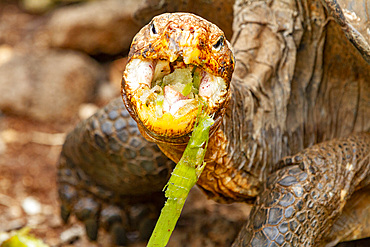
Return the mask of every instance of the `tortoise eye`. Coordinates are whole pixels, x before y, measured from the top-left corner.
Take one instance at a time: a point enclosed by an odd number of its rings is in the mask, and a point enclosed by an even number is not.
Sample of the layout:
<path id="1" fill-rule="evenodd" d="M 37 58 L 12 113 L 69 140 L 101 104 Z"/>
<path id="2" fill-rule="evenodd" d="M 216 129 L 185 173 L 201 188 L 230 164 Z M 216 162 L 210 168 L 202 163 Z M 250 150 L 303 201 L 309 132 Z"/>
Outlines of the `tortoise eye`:
<path id="1" fill-rule="evenodd" d="M 224 37 L 225 36 L 221 35 L 217 42 L 213 45 L 213 48 L 217 50 L 219 50 L 223 47 L 224 43 Z"/>
<path id="2" fill-rule="evenodd" d="M 152 34 L 157 34 L 157 31 L 155 27 L 154 23 L 151 23 L 150 28 Z"/>

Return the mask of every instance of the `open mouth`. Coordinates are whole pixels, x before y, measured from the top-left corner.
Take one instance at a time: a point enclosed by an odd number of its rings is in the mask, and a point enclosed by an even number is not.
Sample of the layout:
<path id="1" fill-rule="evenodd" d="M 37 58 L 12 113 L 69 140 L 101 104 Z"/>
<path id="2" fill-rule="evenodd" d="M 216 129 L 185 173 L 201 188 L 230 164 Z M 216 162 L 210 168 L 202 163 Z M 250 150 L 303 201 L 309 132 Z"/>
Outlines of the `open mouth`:
<path id="1" fill-rule="evenodd" d="M 124 73 L 124 77 L 125 81 L 124 88 L 127 97 L 131 103 L 135 112 L 145 127 L 153 133 L 160 136 L 166 136 L 177 137 L 185 135 L 192 131 L 198 112 L 199 106 L 202 105 L 204 111 L 208 114 L 214 114 L 225 101 L 227 92 L 228 86 L 223 78 L 214 75 L 204 70 L 199 66 L 192 64 L 186 64 L 180 55 L 175 61 L 162 60 L 158 59 L 152 60 L 132 59 L 128 64 Z"/>

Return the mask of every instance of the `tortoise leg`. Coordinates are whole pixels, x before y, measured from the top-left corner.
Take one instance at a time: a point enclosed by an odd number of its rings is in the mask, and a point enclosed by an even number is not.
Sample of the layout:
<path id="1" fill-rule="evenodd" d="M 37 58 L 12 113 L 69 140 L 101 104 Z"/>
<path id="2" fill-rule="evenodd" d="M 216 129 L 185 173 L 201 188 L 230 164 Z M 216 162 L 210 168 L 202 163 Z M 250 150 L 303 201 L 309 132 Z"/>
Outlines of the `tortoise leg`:
<path id="1" fill-rule="evenodd" d="M 370 133 L 362 133 L 338 140 L 333 140 L 310 147 L 293 156 L 284 158 L 277 166 L 282 168 L 271 174 L 268 178 L 263 190 L 257 198 L 256 203 L 251 212 L 248 223 L 243 227 L 233 246 L 310 246 L 318 245 L 325 235 L 327 235 L 331 227 L 343 210 L 346 203 L 354 191 L 369 184 L 370 164 Z"/>
<path id="2" fill-rule="evenodd" d="M 110 232 L 114 242 L 118 244 L 123 244 L 127 243 L 126 232 L 131 236 L 139 235 L 140 238 L 148 238 L 164 201 L 164 197 L 161 191 L 166 183 L 175 164 L 163 155 L 155 144 L 147 142 L 140 134 L 135 121 L 131 119 L 123 104 L 121 99 L 116 99 L 87 120 L 81 123 L 69 134 L 63 147 L 58 166 L 58 177 L 59 195 L 61 203 L 61 216 L 66 223 L 70 215 L 74 215 L 85 224 L 88 237 L 92 240 L 96 240 L 99 226 Z"/>

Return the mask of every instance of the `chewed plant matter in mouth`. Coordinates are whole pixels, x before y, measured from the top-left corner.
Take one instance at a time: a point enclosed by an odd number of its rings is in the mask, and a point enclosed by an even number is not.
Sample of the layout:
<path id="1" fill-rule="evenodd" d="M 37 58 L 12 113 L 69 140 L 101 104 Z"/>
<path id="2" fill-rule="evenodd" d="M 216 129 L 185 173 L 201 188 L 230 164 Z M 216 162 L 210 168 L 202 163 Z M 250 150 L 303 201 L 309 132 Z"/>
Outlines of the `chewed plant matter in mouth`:
<path id="1" fill-rule="evenodd" d="M 189 129 L 193 127 L 199 104 L 203 104 L 207 113 L 212 114 L 213 112 L 222 101 L 227 92 L 227 85 L 223 78 L 215 76 L 205 71 L 198 66 L 190 64 L 185 64 L 181 56 L 173 62 L 162 60 L 147 61 L 138 59 L 133 60 L 126 69 L 126 77 L 127 85 L 133 93 L 132 100 L 136 105 L 140 119 L 145 124 L 150 121 L 152 127 L 151 131 L 156 132 L 157 129 L 164 131 L 165 127 L 171 125 L 171 135 L 178 130 L 180 134 L 183 128 Z M 162 132 L 157 134 L 167 134 Z"/>
<path id="2" fill-rule="evenodd" d="M 156 117 L 158 118 L 162 117 L 164 113 L 169 113 L 174 116 L 178 115 L 178 116 L 186 114 L 186 112 L 192 109 L 199 99 L 198 98 L 200 79 L 199 71 L 196 71 L 196 66 L 187 66 L 181 61 L 173 63 L 170 63 L 166 61 L 158 61 L 158 65 L 154 73 L 153 80 L 151 84 L 151 89 L 144 93 L 140 100 L 147 105 L 154 105 L 156 108 Z M 168 75 L 164 72 L 170 73 Z"/>

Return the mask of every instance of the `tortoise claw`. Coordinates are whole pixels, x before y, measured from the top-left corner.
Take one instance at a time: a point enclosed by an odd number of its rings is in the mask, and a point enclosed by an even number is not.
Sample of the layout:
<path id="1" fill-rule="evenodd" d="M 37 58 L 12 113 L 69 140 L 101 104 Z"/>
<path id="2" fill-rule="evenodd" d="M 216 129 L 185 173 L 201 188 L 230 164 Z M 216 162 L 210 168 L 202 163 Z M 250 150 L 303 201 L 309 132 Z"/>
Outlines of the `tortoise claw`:
<path id="1" fill-rule="evenodd" d="M 93 219 L 97 220 L 97 218 L 100 208 L 100 204 L 91 198 L 87 197 L 86 197 L 79 199 L 77 203 L 74 206 L 74 211 L 76 216 L 79 220 L 84 222 L 89 219 Z"/>
<path id="2" fill-rule="evenodd" d="M 98 229 L 99 228 L 98 223 L 98 217 L 100 210 L 100 203 L 98 203 L 94 200 L 92 198 L 86 197 L 78 200 L 74 207 L 74 211 L 76 216 L 80 221 L 84 222 L 86 233 L 89 239 L 94 241 L 97 239 Z"/>
<path id="3" fill-rule="evenodd" d="M 71 186 L 65 184 L 60 186 L 58 191 L 60 200 L 61 200 L 61 205 L 60 210 L 62 220 L 63 218 L 64 223 L 67 223 L 71 213 L 71 208 L 73 204 L 77 197 L 77 193 L 75 189 Z"/>
<path id="4" fill-rule="evenodd" d="M 60 208 L 60 212 L 61 216 L 62 219 L 65 224 L 68 223 L 68 219 L 69 219 L 71 213 L 71 209 L 70 211 L 67 206 L 62 204 Z"/>
<path id="5" fill-rule="evenodd" d="M 103 227 L 106 231 L 110 233 L 112 241 L 113 242 L 117 245 L 127 245 L 128 241 L 126 228 L 125 230 L 124 225 L 124 224 L 127 225 L 127 218 L 125 214 L 124 214 L 122 218 L 122 211 L 119 207 L 111 205 L 102 210 L 100 217 L 100 220 Z"/>
<path id="6" fill-rule="evenodd" d="M 127 220 L 125 216 L 123 217 L 122 216 L 122 210 L 118 206 L 110 205 L 109 206 L 105 208 L 101 211 L 100 218 L 101 223 L 103 228 L 107 231 L 108 231 L 112 228 L 115 223 L 120 223 L 122 224 L 123 222 L 127 224 Z"/>
<path id="7" fill-rule="evenodd" d="M 98 230 L 99 226 L 97 220 L 92 218 L 91 218 L 84 221 L 85 226 L 86 234 L 90 240 L 95 241 L 97 240 L 98 234 Z"/>
<path id="8" fill-rule="evenodd" d="M 111 236 L 112 242 L 113 242 L 117 245 L 121 246 L 123 245 L 127 245 L 128 243 L 127 233 L 122 223 L 117 222 L 113 224 L 109 232 Z"/>
<path id="9" fill-rule="evenodd" d="M 148 240 L 150 237 L 152 233 L 156 223 L 156 219 L 146 218 L 144 220 L 140 222 L 139 227 L 139 238 L 142 240 Z"/>

